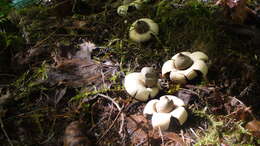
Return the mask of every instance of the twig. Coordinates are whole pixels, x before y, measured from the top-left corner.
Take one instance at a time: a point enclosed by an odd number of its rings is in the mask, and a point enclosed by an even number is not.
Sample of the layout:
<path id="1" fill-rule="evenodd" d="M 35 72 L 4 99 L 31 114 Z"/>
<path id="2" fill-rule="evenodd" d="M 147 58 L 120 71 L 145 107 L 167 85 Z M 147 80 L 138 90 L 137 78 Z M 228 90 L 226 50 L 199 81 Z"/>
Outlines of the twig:
<path id="1" fill-rule="evenodd" d="M 17 77 L 15 75 L 9 74 L 2 74 L 4 73 L 0 74 L 0 76 L 4 76 L 13 77 Z"/>
<path id="2" fill-rule="evenodd" d="M 124 124 L 124 113 L 121 113 L 121 123 L 119 131 L 119 133 L 122 137 L 123 128 Z"/>
<path id="3" fill-rule="evenodd" d="M 119 133 L 119 135 L 122 131 L 124 123 L 124 115 L 122 113 L 122 109 L 117 102 L 116 102 L 110 97 L 103 94 L 99 94 L 97 95 L 105 98 L 111 101 L 117 108 L 119 112 L 116 117 L 115 119 L 109 127 L 99 139 L 98 138 L 97 145 L 109 131 L 113 126 L 119 117 L 120 114 L 121 116 L 121 123 Z"/>
<path id="4" fill-rule="evenodd" d="M 179 89 L 190 92 L 198 96 L 199 97 L 201 96 L 196 92 L 190 89 L 182 88 Z"/>
<path id="5" fill-rule="evenodd" d="M 8 141 L 11 146 L 14 146 L 9 137 L 5 129 L 4 128 L 4 124 L 1 117 L 0 116 L 0 120 L 1 128 L 4 134 Z"/>
<path id="6" fill-rule="evenodd" d="M 51 36 L 55 34 L 57 31 L 56 29 L 55 31 L 54 31 L 50 34 L 44 39 L 38 42 L 31 48 L 29 49 L 33 49 L 39 46 L 50 38 L 51 38 Z"/>
<path id="7" fill-rule="evenodd" d="M 100 94 L 97 95 L 105 98 L 109 100 L 116 106 L 119 111 L 121 111 L 121 108 L 117 102 L 116 102 L 110 97 L 103 94 L 98 93 Z"/>
<path id="8" fill-rule="evenodd" d="M 181 135 L 183 143 L 185 143 L 184 131 L 182 129 L 181 131 Z"/>
<path id="9" fill-rule="evenodd" d="M 118 119 L 120 114 L 121 114 L 122 111 L 120 111 L 117 115 L 115 119 L 114 119 L 112 123 L 109 127 L 99 139 L 98 138 L 97 144 L 100 143 L 100 142 L 103 138 L 109 131 L 114 125 L 117 120 Z"/>
<path id="10" fill-rule="evenodd" d="M 208 93 L 212 90 L 206 87 L 202 87 L 191 85 L 185 85 L 186 89 L 187 88 L 197 89 Z"/>
<path id="11" fill-rule="evenodd" d="M 99 120 L 100 121 L 95 124 L 96 123 L 92 122 L 92 125 L 95 125 L 93 126 L 89 129 L 87 133 L 91 133 L 95 127 L 96 128 L 106 117 L 105 116 L 103 117 Z"/>
<path id="12" fill-rule="evenodd" d="M 160 127 L 159 126 L 158 132 L 159 130 L 159 134 L 161 138 L 162 142 L 162 146 L 165 146 L 164 141 L 163 135 Z"/>
<path id="13" fill-rule="evenodd" d="M 190 130 L 193 134 L 194 134 L 196 138 L 200 138 L 199 137 L 194 131 L 191 127 Z"/>
<path id="14" fill-rule="evenodd" d="M 143 146 L 148 140 L 147 138 L 146 140 L 143 140 L 139 143 L 135 145 L 137 146 Z"/>

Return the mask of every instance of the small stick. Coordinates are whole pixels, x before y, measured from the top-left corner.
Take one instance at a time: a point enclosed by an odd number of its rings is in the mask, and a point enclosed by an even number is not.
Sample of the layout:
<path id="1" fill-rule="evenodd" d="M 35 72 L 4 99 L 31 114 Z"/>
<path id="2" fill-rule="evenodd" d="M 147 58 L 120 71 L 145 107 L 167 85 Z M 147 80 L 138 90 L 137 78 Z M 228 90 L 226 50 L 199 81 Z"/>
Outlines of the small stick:
<path id="1" fill-rule="evenodd" d="M 199 137 L 192 128 L 190 128 L 191 132 L 195 135 L 196 138 L 200 138 Z"/>
<path id="2" fill-rule="evenodd" d="M 116 102 L 110 97 L 103 94 L 99 94 L 97 95 L 105 98 L 109 100 L 116 106 L 119 111 L 121 111 L 122 110 L 118 103 Z"/>
<path id="3" fill-rule="evenodd" d="M 9 137 L 5 129 L 4 128 L 4 124 L 1 117 L 0 116 L 0 120 L 1 128 L 4 134 L 8 141 L 11 146 L 14 146 Z"/>
<path id="4" fill-rule="evenodd" d="M 185 142 L 184 131 L 182 129 L 181 132 L 181 136 L 182 138 L 184 144 Z"/>
<path id="5" fill-rule="evenodd" d="M 98 138 L 97 145 L 109 131 L 113 126 L 119 117 L 119 115 L 120 115 L 122 111 L 120 111 L 117 115 L 115 119 L 114 119 L 112 123 L 109 127 L 99 139 Z"/>
<path id="6" fill-rule="evenodd" d="M 163 135 L 160 127 L 159 127 L 158 131 L 159 129 L 159 134 L 161 138 L 162 142 L 162 145 L 165 146 L 164 141 Z"/>
<path id="7" fill-rule="evenodd" d="M 37 42 L 36 43 L 31 49 L 30 47 L 30 50 L 35 48 L 39 46 L 49 39 L 50 37 L 51 39 L 51 36 L 55 34 L 57 31 L 56 29 L 55 31 L 54 31 L 51 33 L 45 38 L 44 39 Z"/>
<path id="8" fill-rule="evenodd" d="M 119 115 L 121 115 L 121 122 L 120 129 L 119 133 L 121 133 L 123 129 L 124 121 L 124 115 L 122 113 L 122 109 L 117 102 L 116 102 L 110 97 L 103 94 L 99 94 L 97 95 L 105 98 L 111 101 L 117 108 L 119 112 L 116 117 L 115 119 L 110 126 L 98 140 L 97 142 L 98 144 L 109 131 L 113 126 L 118 118 L 119 118 Z"/>

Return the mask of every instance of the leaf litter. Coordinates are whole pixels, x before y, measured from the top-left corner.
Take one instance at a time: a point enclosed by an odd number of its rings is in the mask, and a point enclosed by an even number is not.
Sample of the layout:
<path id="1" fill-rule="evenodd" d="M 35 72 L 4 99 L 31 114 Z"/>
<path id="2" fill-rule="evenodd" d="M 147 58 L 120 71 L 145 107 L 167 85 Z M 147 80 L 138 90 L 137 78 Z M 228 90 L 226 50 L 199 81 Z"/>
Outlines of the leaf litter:
<path id="1" fill-rule="evenodd" d="M 179 88 L 173 93 L 185 101 L 190 116 L 187 122 L 181 127 L 173 131 L 162 132 L 152 129 L 149 120 L 142 115 L 142 111 L 145 104 L 141 102 L 133 103 L 131 98 L 123 91 L 121 86 L 124 74 L 138 69 L 143 64 L 151 65 L 156 60 L 165 60 L 165 56 L 154 56 L 148 57 L 144 55 L 140 57 L 140 52 L 131 51 L 130 47 L 146 52 L 153 47 L 160 49 L 161 45 L 154 42 L 155 46 L 142 44 L 136 45 L 125 41 L 127 21 L 133 20 L 137 17 L 148 16 L 143 13 L 135 16 L 135 12 L 127 18 L 121 18 L 115 15 L 115 10 L 104 7 L 109 10 L 95 16 L 90 16 L 86 22 L 84 17 L 77 20 L 64 21 L 64 26 L 55 25 L 45 26 L 58 29 L 35 43 L 26 51 L 16 52 L 16 58 L 12 61 L 27 66 L 38 67 L 47 56 L 48 63 L 45 67 L 47 78 L 43 79 L 36 76 L 27 84 L 38 89 L 30 91 L 22 98 L 16 101 L 25 102 L 17 107 L 12 107 L 15 103 L 8 93 L 14 91 L 12 86 L 8 92 L 1 92 L 1 102 L 0 107 L 10 107 L 1 111 L 5 129 L 11 138 L 11 142 L 18 144 L 62 145 L 64 132 L 67 126 L 71 128 L 70 121 L 84 121 L 84 125 L 89 130 L 75 129 L 80 131 L 80 135 L 87 136 L 91 142 L 97 145 L 193 145 L 197 143 L 201 143 L 206 145 L 215 144 L 216 141 L 222 145 L 228 145 L 228 142 L 246 144 L 247 140 L 255 144 L 256 140 L 249 137 L 244 127 L 255 136 L 259 136 L 259 131 L 255 130 L 259 124 L 255 119 L 259 119 L 259 112 L 257 108 L 259 104 L 259 84 L 258 80 L 259 66 L 253 63 L 254 59 L 247 60 L 252 54 L 235 54 L 240 51 L 246 52 L 239 47 L 235 50 L 227 49 L 229 55 L 223 56 L 226 52 L 224 51 L 214 57 L 210 68 L 209 81 L 200 85 L 190 84 Z M 240 4 L 226 3 L 228 7 L 236 10 L 230 15 L 235 22 L 243 23 L 246 19 L 247 8 L 243 0 L 239 0 Z M 102 53 L 106 47 L 100 49 L 94 44 L 103 43 L 116 36 L 122 36 L 121 40 L 109 46 L 111 48 Z M 13 125 L 18 127 L 19 137 L 15 136 Z M 111 20 L 101 20 L 106 13 Z M 166 48 L 161 48 L 161 54 L 165 53 Z M 237 123 L 244 120 L 242 127 Z M 102 55 L 95 57 L 95 51 Z M 77 100 L 71 100 L 74 96 L 78 96 Z M 111 101 L 100 96 L 110 97 Z M 44 86 L 32 86 L 38 83 Z M 233 43 L 234 47 L 241 45 Z M 258 51 L 252 50 L 253 55 Z M 88 32 L 81 34 L 81 30 Z M 27 130 L 33 126 L 34 130 Z M 1 139 L 6 137 L 0 134 Z M 30 38 L 32 45 L 34 40 Z M 37 134 L 36 138 L 31 136 Z M 130 68 L 135 65 L 135 69 Z"/>

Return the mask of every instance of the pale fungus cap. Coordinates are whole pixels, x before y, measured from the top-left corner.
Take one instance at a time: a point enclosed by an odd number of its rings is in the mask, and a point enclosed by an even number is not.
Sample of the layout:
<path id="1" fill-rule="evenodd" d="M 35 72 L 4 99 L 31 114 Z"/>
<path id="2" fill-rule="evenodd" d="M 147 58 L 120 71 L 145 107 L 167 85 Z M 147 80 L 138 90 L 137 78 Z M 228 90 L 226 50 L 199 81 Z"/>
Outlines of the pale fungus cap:
<path id="1" fill-rule="evenodd" d="M 140 10 L 142 6 L 142 0 L 136 0 L 134 1 L 128 5 L 133 6 L 138 10 Z"/>
<path id="2" fill-rule="evenodd" d="M 124 86 L 126 90 L 128 93 L 129 94 L 136 99 L 142 101 L 146 101 L 150 98 L 152 98 L 156 96 L 158 94 L 159 90 L 158 78 L 157 75 L 152 67 L 145 67 L 138 73 L 136 72 L 126 75 L 124 82 Z"/>
<path id="3" fill-rule="evenodd" d="M 138 10 L 140 10 L 142 6 L 142 2 L 143 4 L 142 0 L 134 0 L 136 1 L 128 0 L 124 0 L 123 3 L 123 5 L 119 6 L 117 9 L 117 11 L 118 15 L 122 16 L 126 16 L 128 14 L 128 10 L 133 7 Z"/>
<path id="4" fill-rule="evenodd" d="M 127 5 L 121 5 L 123 6 L 119 6 L 117 9 L 117 11 L 118 15 L 122 16 L 126 16 L 127 15 L 129 6 Z"/>
<path id="5" fill-rule="evenodd" d="M 187 81 L 191 80 L 197 77 L 199 72 L 200 73 L 205 77 L 206 76 L 208 72 L 208 68 L 206 62 L 208 61 L 208 57 L 205 53 L 198 51 L 196 52 L 191 53 L 189 52 L 182 52 L 178 53 L 171 58 L 171 60 L 166 61 L 163 65 L 162 70 L 162 74 L 165 78 L 166 75 L 169 75 L 169 77 L 173 82 L 183 84 L 187 83 Z"/>
<path id="6" fill-rule="evenodd" d="M 147 40 L 151 39 L 152 35 L 158 35 L 159 31 L 159 27 L 157 23 L 156 23 L 152 20 L 148 18 L 143 18 L 135 21 L 131 26 L 129 32 L 129 38 L 134 41 L 139 43 L 142 42 L 149 41 Z"/>
<path id="7" fill-rule="evenodd" d="M 180 125 L 183 125 L 186 120 L 187 120 L 188 116 L 188 114 L 184 107 L 185 105 L 184 101 L 177 97 L 172 95 L 165 95 L 161 97 L 159 98 L 161 99 L 154 99 L 148 102 L 145 107 L 143 113 L 146 116 L 152 116 L 152 118 L 151 120 L 153 128 L 157 129 L 159 128 L 164 131 L 165 130 L 167 130 L 172 127 L 170 127 L 171 119 L 173 118 L 177 119 Z"/>

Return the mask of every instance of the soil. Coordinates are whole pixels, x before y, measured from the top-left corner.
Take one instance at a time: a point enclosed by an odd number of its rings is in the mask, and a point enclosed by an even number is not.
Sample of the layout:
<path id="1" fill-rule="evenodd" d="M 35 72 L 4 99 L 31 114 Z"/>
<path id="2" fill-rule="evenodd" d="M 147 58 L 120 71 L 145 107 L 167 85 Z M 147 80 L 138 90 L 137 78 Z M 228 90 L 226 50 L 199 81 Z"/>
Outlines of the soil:
<path id="1" fill-rule="evenodd" d="M 259 127 L 260 109 L 260 75 L 259 44 L 260 40 L 259 18 L 247 18 L 241 24 L 226 15 L 227 10 L 216 6 L 209 2 L 187 1 L 176 2 L 166 1 L 156 1 L 144 4 L 140 10 L 130 9 L 126 16 L 118 16 L 117 7 L 122 5 L 121 1 L 111 0 L 106 2 L 102 1 L 75 2 L 69 1 L 65 3 L 56 2 L 14 10 L 8 15 L 8 21 L 13 24 L 15 28 L 6 27 L 6 33 L 0 33 L 1 38 L 0 63 L 0 145 L 39 145 L 54 146 L 64 145 L 68 146 L 72 143 L 87 145 L 231 145 L 238 144 L 259 145 L 259 131 L 245 127 Z M 125 75 L 131 72 L 139 72 L 143 66 L 153 66 L 160 77 L 162 89 L 155 98 L 167 94 L 174 95 L 184 100 L 189 117 L 183 126 L 175 122 L 171 130 L 163 131 L 152 129 L 151 120 L 142 114 L 146 102 L 135 101 L 124 89 L 123 82 Z M 177 53 L 183 51 L 201 51 L 207 54 L 209 58 L 207 64 L 209 68 L 207 79 L 201 77 L 191 81 L 184 85 L 175 84 L 161 76 L 161 68 L 164 62 L 168 60 Z M 141 18 L 150 18 L 159 24 L 160 34 L 149 41 L 144 43 L 135 43 L 128 38 L 128 30 L 133 22 Z M 250 3 L 250 9 L 258 6 Z"/>

